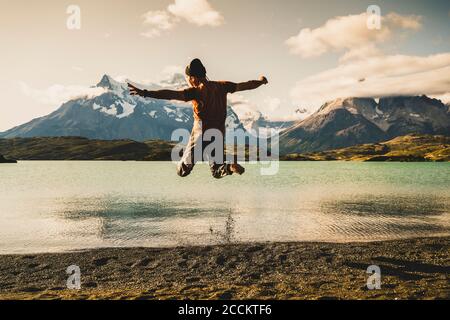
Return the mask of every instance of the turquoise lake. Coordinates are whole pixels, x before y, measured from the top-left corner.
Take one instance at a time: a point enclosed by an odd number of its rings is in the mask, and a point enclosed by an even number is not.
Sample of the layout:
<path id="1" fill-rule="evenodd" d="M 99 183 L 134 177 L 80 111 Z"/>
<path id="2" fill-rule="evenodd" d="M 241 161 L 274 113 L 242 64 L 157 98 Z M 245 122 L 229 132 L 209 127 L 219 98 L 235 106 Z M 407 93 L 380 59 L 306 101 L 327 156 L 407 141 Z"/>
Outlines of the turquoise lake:
<path id="1" fill-rule="evenodd" d="M 240 242 L 300 241 L 351 242 L 397 239 L 414 237 L 450 235 L 450 163 L 366 163 L 344 162 L 281 162 L 278 173 L 271 176 L 260 175 L 260 165 L 247 163 L 245 175 L 216 180 L 211 177 L 207 165 L 198 165 L 191 176 L 183 179 L 176 175 L 175 165 L 169 162 L 128 162 L 22 161 L 17 164 L 0 164 L 0 253 L 24 253 L 53 252 L 102 247 L 125 247 L 136 246 L 159 247 L 214 244 Z"/>

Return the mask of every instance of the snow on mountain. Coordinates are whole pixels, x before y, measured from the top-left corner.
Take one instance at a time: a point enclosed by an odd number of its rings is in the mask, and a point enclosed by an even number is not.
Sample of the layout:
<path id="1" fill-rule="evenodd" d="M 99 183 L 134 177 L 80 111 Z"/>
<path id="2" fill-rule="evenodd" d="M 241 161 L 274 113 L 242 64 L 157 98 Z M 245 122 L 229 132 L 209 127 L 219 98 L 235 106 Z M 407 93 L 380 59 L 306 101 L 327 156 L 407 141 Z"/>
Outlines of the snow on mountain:
<path id="1" fill-rule="evenodd" d="M 255 136 L 263 138 L 269 137 L 275 134 L 277 134 L 293 125 L 295 121 L 272 121 L 266 118 L 261 111 L 257 110 L 257 107 L 251 103 L 246 99 L 239 95 L 234 95 L 236 96 L 231 96 L 231 103 L 233 111 L 234 111 L 242 124 L 245 130 Z"/>
<path id="2" fill-rule="evenodd" d="M 124 92 L 127 91 L 127 86 L 125 83 L 121 83 L 115 80 L 110 76 L 105 74 L 100 81 L 96 86 L 97 87 L 101 87 L 111 91 L 113 91 L 119 94 L 123 95 Z"/>
<path id="3" fill-rule="evenodd" d="M 47 136 L 82 136 L 93 139 L 132 139 L 138 141 L 153 139 L 171 140 L 172 131 L 182 128 L 191 130 L 193 123 L 193 111 L 190 103 L 184 103 L 144 98 L 129 95 L 126 83 L 118 82 L 108 75 L 104 75 L 96 86 L 106 89 L 104 93 L 94 97 L 84 97 L 71 100 L 65 103 L 55 111 L 48 115 L 18 126 L 0 134 L 2 138 Z M 187 84 L 184 76 L 177 74 L 159 84 L 137 85 L 141 87 L 154 90 L 163 88 L 178 89 L 185 88 Z M 237 115 L 229 107 L 227 122 L 227 136 L 233 130 L 240 128 L 244 129 Z"/>

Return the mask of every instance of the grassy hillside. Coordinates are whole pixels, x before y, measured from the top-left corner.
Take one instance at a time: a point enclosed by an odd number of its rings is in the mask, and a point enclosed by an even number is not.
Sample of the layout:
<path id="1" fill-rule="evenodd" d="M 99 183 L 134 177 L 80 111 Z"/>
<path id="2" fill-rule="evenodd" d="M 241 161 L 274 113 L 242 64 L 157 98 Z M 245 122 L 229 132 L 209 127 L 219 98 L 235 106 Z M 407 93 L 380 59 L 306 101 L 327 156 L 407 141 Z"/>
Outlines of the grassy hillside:
<path id="1" fill-rule="evenodd" d="M 170 161 L 172 150 L 175 144 L 170 142 L 154 140 L 156 141 L 137 142 L 130 140 L 91 140 L 79 137 L 40 137 L 36 138 L 26 138 L 0 139 L 0 152 L 6 159 L 29 160 L 126 160 L 149 161 Z M 411 135 L 396 138 L 386 142 L 360 145 L 346 148 L 314 153 L 296 154 L 285 155 L 281 160 L 292 161 L 333 161 L 337 160 L 352 161 L 450 161 L 450 137 L 423 135 Z M 246 147 L 247 156 L 249 151 Z"/>
<path id="2" fill-rule="evenodd" d="M 348 161 L 418 161 L 450 161 L 450 137 L 426 135 L 409 135 L 396 138 L 390 141 L 372 144 L 366 144 L 339 149 L 315 153 L 295 154 L 290 154 L 283 157 L 282 160 L 293 161 L 333 161 L 337 160 Z"/>
<path id="3" fill-rule="evenodd" d="M 111 141 L 101 140 L 91 140 L 79 137 L 38 137 L 36 138 L 26 138 L 0 139 L 0 153 L 9 159 L 26 160 L 159 160 L 161 161 L 170 160 L 171 151 L 174 145 L 173 143 L 162 141 L 148 141 L 143 143 L 130 140 L 115 140 Z"/>
<path id="4" fill-rule="evenodd" d="M 3 154 L 7 159 L 28 160 L 125 160 L 148 161 L 171 161 L 171 152 L 176 143 L 158 140 L 152 140 L 144 142 L 138 142 L 131 140 L 92 140 L 80 137 L 37 137 L 35 138 L 24 138 L 0 139 L 0 154 Z M 246 146 L 245 151 L 246 160 L 249 157 L 250 147 Z"/>

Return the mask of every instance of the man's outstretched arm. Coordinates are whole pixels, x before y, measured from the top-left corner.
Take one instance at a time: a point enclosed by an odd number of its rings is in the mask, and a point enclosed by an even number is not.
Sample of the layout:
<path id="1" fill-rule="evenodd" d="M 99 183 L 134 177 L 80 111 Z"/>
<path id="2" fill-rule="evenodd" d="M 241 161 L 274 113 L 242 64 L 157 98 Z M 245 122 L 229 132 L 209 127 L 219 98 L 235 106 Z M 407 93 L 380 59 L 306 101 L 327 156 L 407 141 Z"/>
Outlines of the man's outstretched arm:
<path id="1" fill-rule="evenodd" d="M 160 99 L 165 100 L 169 100 L 188 101 L 184 91 L 166 90 L 162 90 L 152 91 L 140 89 L 128 83 L 128 86 L 130 94 L 144 97 L 149 98 Z"/>
<path id="2" fill-rule="evenodd" d="M 253 90 L 259 88 L 259 87 L 268 83 L 268 81 L 266 77 L 262 76 L 259 80 L 253 80 L 246 82 L 236 84 L 236 92 L 240 91 Z"/>

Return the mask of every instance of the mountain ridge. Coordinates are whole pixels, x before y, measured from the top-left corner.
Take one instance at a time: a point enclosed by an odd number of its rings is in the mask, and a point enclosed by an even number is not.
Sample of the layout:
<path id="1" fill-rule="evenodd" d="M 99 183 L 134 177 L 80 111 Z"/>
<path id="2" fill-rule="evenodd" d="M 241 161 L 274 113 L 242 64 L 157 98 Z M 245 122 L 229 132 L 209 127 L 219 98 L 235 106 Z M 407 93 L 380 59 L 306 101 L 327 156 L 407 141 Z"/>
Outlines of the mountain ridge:
<path id="1" fill-rule="evenodd" d="M 282 132 L 280 136 L 280 153 L 300 153 L 329 150 L 367 143 L 374 143 L 409 134 L 425 134 L 450 135 L 450 115 L 448 107 L 439 100 L 423 96 L 405 96 L 380 98 L 378 102 L 371 98 L 362 98 L 354 97 L 337 99 L 324 104 L 312 115 L 298 122 L 288 129 Z"/>
<path id="2" fill-rule="evenodd" d="M 262 137 L 274 131 L 279 132 L 279 148 L 281 154 L 323 151 L 367 143 L 374 143 L 409 134 L 425 134 L 450 135 L 450 107 L 439 100 L 423 96 L 408 96 L 386 97 L 378 99 L 352 97 L 336 99 L 325 103 L 314 113 L 301 121 L 293 122 L 275 122 L 268 120 L 258 111 L 253 110 L 249 115 L 241 120 L 232 107 L 228 106 L 226 125 L 228 142 L 233 137 L 236 129 L 240 129 L 241 134 L 247 135 L 257 129 Z M 120 82 L 105 73 L 94 87 L 105 89 L 95 96 L 80 96 L 64 103 L 56 110 L 45 116 L 37 118 L 1 133 L 0 138 L 34 137 L 82 136 L 90 139 L 109 140 L 131 139 L 135 141 L 158 140 L 170 141 L 175 130 L 180 129 L 191 130 L 193 122 L 193 109 L 188 103 L 141 98 L 129 95 L 126 83 Z M 152 91 L 164 88 L 178 90 L 188 85 L 182 74 L 177 74 L 159 84 L 139 85 Z"/>
<path id="3" fill-rule="evenodd" d="M 92 139 L 104 139 L 108 140 L 129 139 L 140 141 L 159 139 L 170 141 L 173 132 L 178 129 L 191 130 L 193 122 L 193 113 L 191 105 L 187 103 L 153 99 L 131 96 L 125 83 L 118 82 L 111 77 L 105 74 L 95 87 L 104 88 L 105 92 L 95 96 L 78 97 L 64 103 L 56 110 L 45 116 L 37 118 L 1 133 L 0 138 L 31 137 L 83 136 Z M 245 130 L 236 113 L 228 106 L 227 127 L 230 130 L 240 129 Z M 180 76 L 169 80 L 165 83 L 177 89 L 182 85 Z M 144 87 L 156 90 L 164 87 L 157 84 L 151 84 Z"/>

